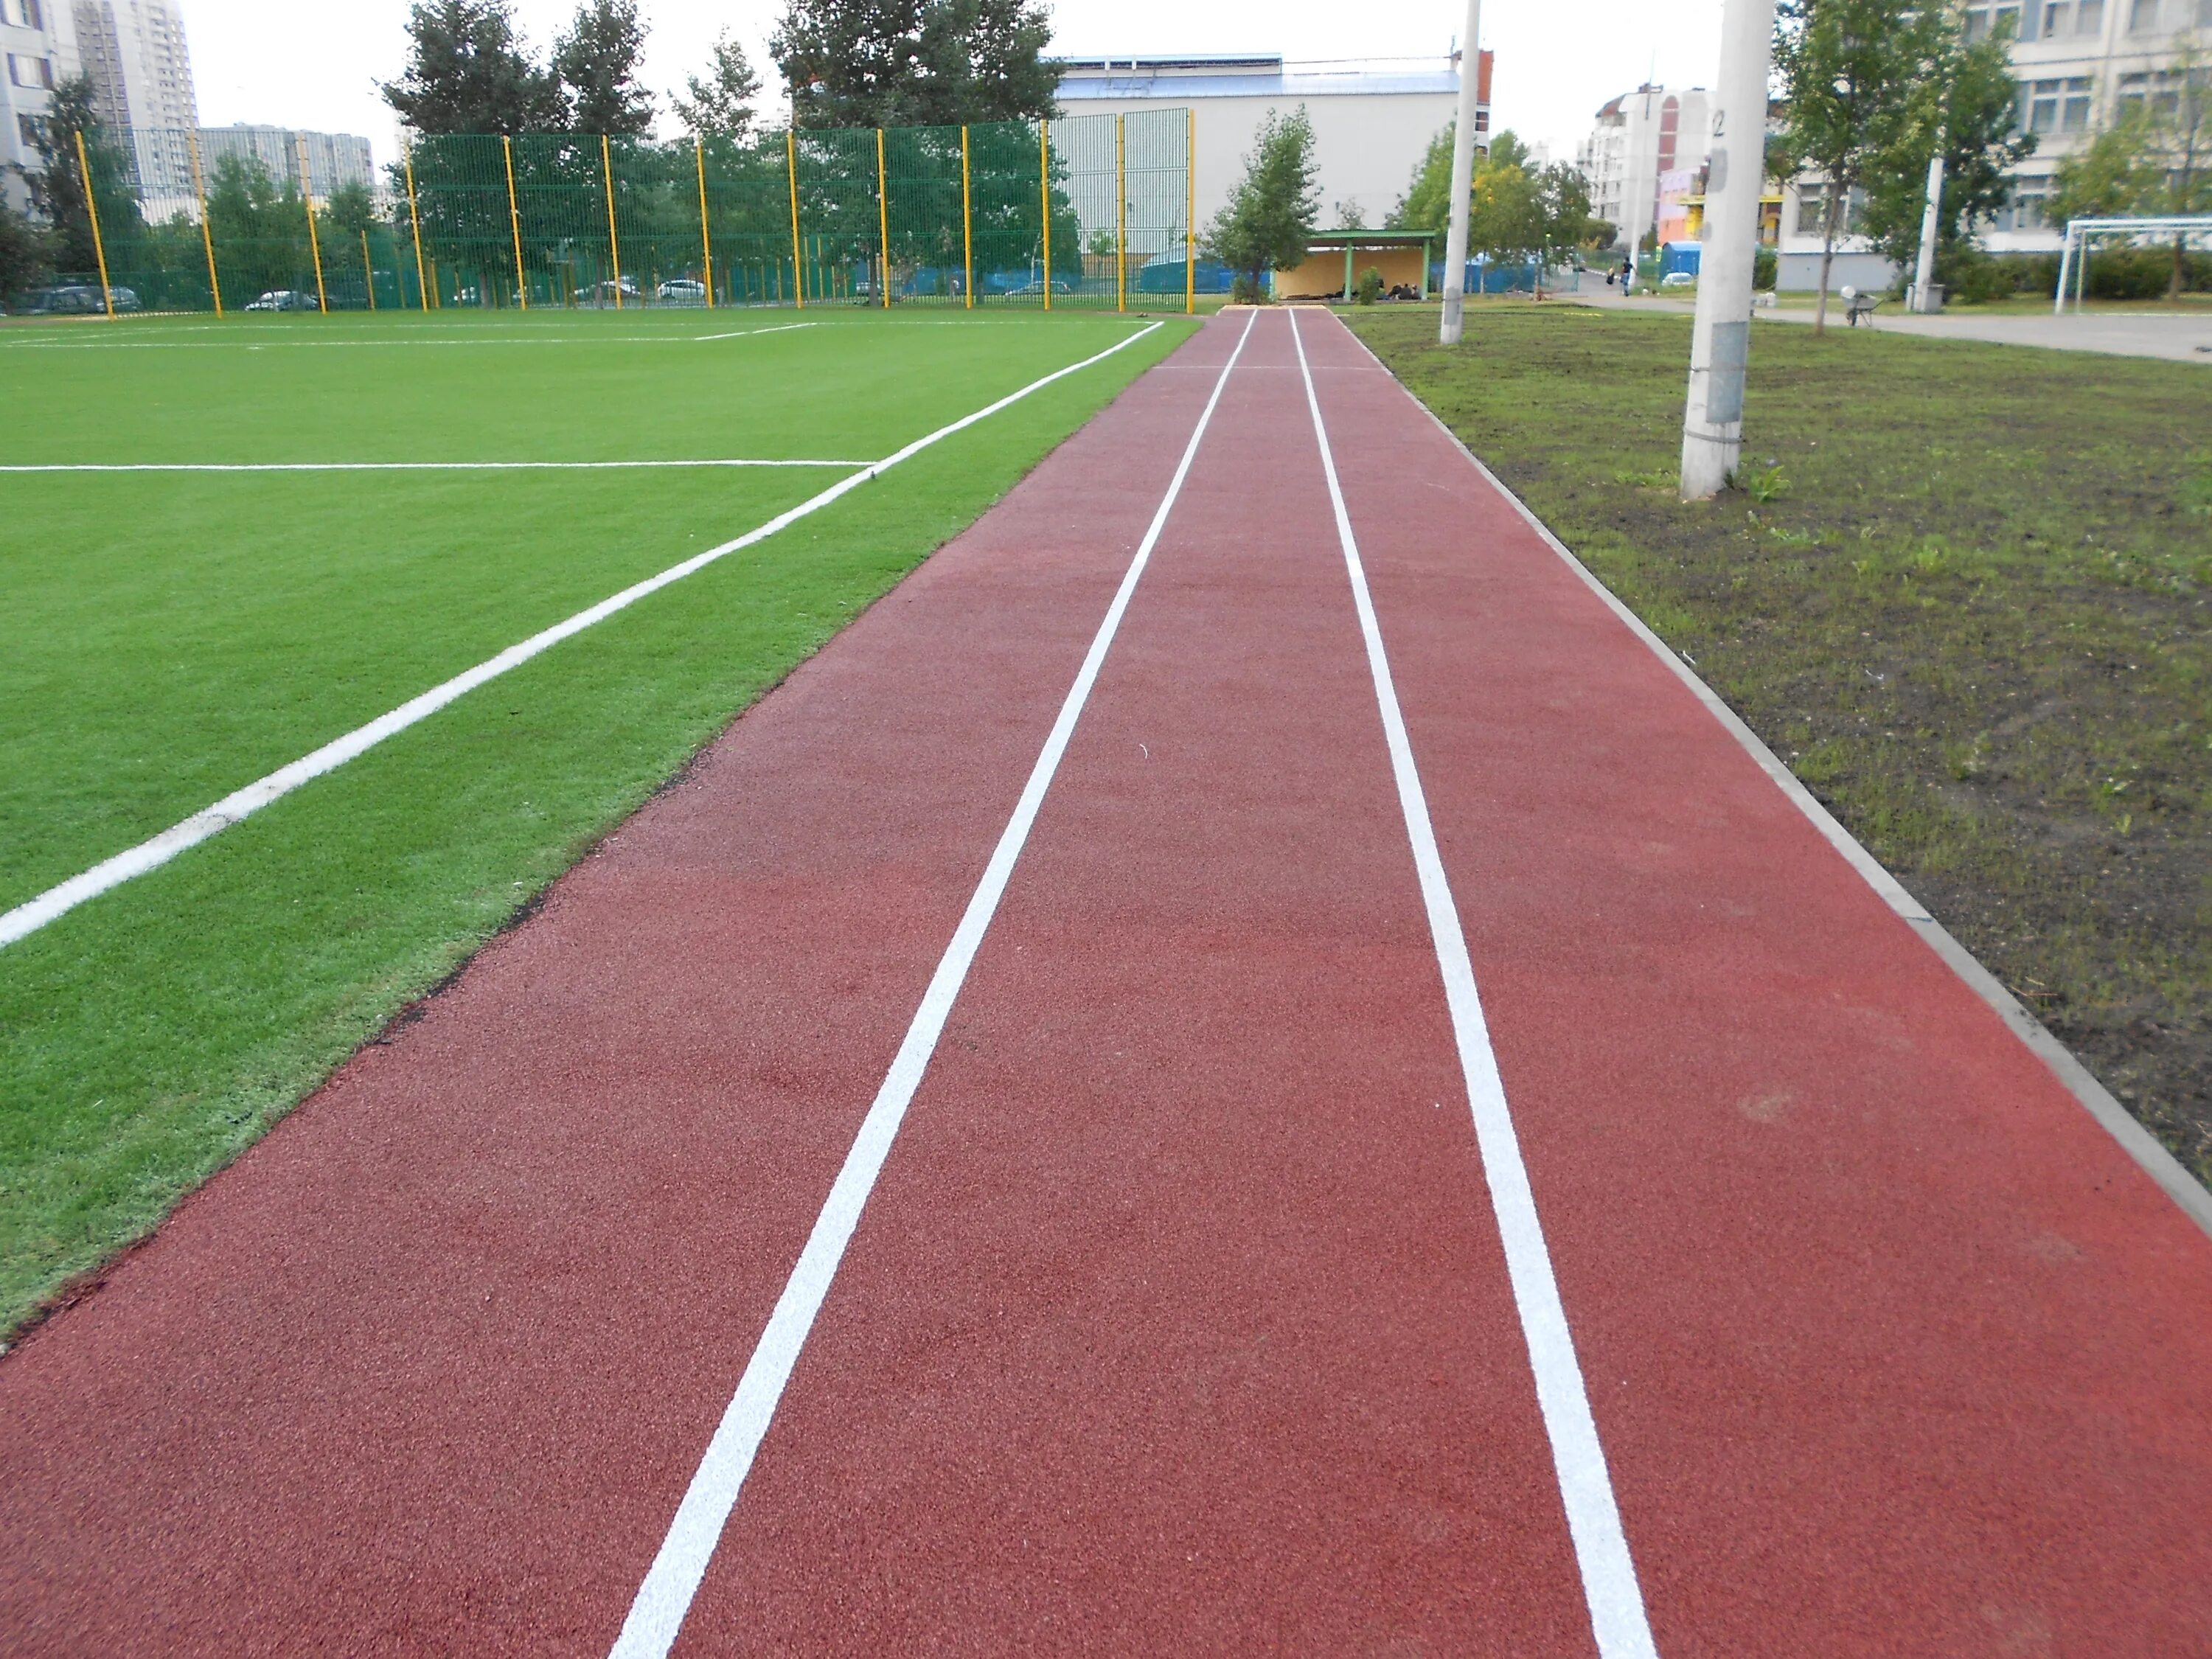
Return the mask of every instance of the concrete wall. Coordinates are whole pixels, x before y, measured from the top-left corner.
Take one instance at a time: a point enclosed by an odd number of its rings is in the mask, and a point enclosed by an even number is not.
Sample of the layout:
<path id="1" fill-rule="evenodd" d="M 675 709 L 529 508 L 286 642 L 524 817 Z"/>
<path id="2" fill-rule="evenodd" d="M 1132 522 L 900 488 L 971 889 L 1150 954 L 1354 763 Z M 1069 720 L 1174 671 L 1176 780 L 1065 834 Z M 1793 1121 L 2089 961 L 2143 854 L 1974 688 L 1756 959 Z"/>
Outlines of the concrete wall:
<path id="1" fill-rule="evenodd" d="M 1848 284 L 1863 291 L 1878 292 L 1887 289 L 1896 278 L 1897 267 L 1879 253 L 1838 252 L 1834 257 L 1830 276 L 1831 293 Z M 1814 292 L 1818 289 L 1820 257 L 1817 250 L 1809 252 L 1785 251 L 1778 258 L 1777 290 L 1789 292 Z"/>

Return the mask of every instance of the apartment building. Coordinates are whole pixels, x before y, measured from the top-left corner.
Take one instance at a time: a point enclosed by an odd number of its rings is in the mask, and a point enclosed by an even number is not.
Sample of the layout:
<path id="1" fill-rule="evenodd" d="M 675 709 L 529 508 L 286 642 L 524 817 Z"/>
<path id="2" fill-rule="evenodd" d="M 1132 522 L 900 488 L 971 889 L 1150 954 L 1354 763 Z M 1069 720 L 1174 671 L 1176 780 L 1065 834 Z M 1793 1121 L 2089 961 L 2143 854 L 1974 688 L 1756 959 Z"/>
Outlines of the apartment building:
<path id="1" fill-rule="evenodd" d="M 1646 84 L 1607 102 L 1575 155 L 1575 165 L 1589 190 L 1590 210 L 1613 228 L 1616 247 L 1632 247 L 1650 231 L 1664 240 L 1681 234 L 1688 216 L 1685 204 L 1696 190 L 1696 177 L 1712 152 L 1712 95 L 1701 86 L 1676 89 Z"/>
<path id="2" fill-rule="evenodd" d="M 325 204 L 333 191 L 349 185 L 363 185 L 374 192 L 378 188 L 369 139 L 362 137 L 241 123 L 224 127 L 199 129 L 198 138 L 204 167 L 210 176 L 223 157 L 234 155 L 242 162 L 258 162 L 274 181 L 301 183 L 304 155 L 306 193 L 318 204 Z"/>
<path id="3" fill-rule="evenodd" d="M 34 142 L 38 123 L 45 118 L 54 88 L 79 71 L 68 0 L 0 0 L 0 54 L 4 54 L 4 75 L 0 75 L 0 197 L 19 212 L 27 208 L 28 198 L 22 174 L 41 165 Z"/>
<path id="4" fill-rule="evenodd" d="M 198 125 L 198 109 L 181 15 L 167 0 L 72 0 L 77 57 L 92 86 L 95 114 L 103 128 L 128 138 L 124 146 L 148 217 L 158 220 L 192 209 L 193 191 L 189 135 Z"/>
<path id="5" fill-rule="evenodd" d="M 1963 9 L 1970 40 L 2002 33 L 2013 39 L 2012 60 L 2019 84 L 2018 123 L 2038 137 L 2037 151 L 2015 167 L 2014 200 L 1983 232 L 1985 246 L 1993 252 L 2056 252 L 2063 244 L 2064 226 L 2050 222 L 2046 209 L 2058 164 L 2118 119 L 2130 104 L 2173 98 L 2180 79 L 2182 57 L 2193 50 L 2202 65 L 2212 66 L 2212 0 L 1978 0 Z M 1818 185 L 1802 180 L 1786 191 L 1780 285 L 1788 289 L 1815 287 L 1825 200 Z M 1880 288 L 1893 280 L 1895 268 L 1857 238 L 1841 240 L 1832 283 Z"/>

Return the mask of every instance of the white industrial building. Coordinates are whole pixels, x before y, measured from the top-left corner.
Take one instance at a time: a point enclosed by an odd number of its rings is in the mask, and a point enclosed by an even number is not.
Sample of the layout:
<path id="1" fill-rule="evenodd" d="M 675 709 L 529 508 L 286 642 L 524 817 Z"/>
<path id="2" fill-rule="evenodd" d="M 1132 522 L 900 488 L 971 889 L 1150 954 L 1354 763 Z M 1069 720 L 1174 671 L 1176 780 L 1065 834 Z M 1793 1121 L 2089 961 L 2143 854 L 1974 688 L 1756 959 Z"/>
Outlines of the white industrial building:
<path id="1" fill-rule="evenodd" d="M 74 0 L 73 16 L 77 59 L 92 86 L 94 111 L 100 125 L 112 133 L 129 136 L 124 146 L 147 216 L 158 221 L 189 208 L 194 198 L 188 135 L 198 125 L 198 106 L 181 16 L 167 0 Z"/>
<path id="2" fill-rule="evenodd" d="M 1195 113 L 1197 136 L 1196 207 L 1201 228 L 1230 201 L 1263 118 L 1304 106 L 1316 133 L 1319 194 L 1326 220 L 1346 210 L 1367 225 L 1379 225 L 1407 190 L 1431 140 L 1455 119 L 1460 81 L 1458 56 L 1429 60 L 1311 63 L 1287 62 L 1279 55 L 1176 56 L 1059 58 L 1059 107 L 1070 118 L 1187 106 Z M 1480 54 L 1479 132 L 1486 132 L 1492 53 Z"/>

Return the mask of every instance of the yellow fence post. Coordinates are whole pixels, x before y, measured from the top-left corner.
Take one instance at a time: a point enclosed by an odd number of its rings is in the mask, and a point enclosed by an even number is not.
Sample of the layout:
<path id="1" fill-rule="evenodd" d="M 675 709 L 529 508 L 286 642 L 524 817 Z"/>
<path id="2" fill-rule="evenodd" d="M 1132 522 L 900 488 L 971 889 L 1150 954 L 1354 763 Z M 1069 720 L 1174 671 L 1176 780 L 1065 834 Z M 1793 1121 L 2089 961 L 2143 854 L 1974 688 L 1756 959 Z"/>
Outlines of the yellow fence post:
<path id="1" fill-rule="evenodd" d="M 327 296 L 323 268 L 319 252 L 319 241 L 312 196 L 312 179 L 305 138 L 303 134 L 295 139 L 301 186 L 306 211 L 318 291 L 319 313 L 328 314 Z"/>
<path id="2" fill-rule="evenodd" d="M 972 245 L 972 214 L 970 188 L 969 128 L 964 124 L 962 128 L 962 162 L 964 283 L 963 290 L 966 308 L 972 309 L 974 305 L 974 265 Z"/>
<path id="3" fill-rule="evenodd" d="M 1051 310 L 1052 286 L 1050 215 L 1048 118 L 1040 118 L 1040 169 L 1041 209 L 1042 216 L 1042 283 L 1043 309 Z"/>
<path id="4" fill-rule="evenodd" d="M 605 181 L 616 307 L 619 311 L 624 307 L 614 196 L 611 179 L 611 153 L 608 136 L 602 133 L 603 177 Z"/>
<path id="5" fill-rule="evenodd" d="M 1117 286 L 1117 311 L 1127 312 L 1127 204 L 1125 143 L 1125 118 L 1117 112 L 1115 118 L 1117 211 L 1116 231 Z"/>
<path id="6" fill-rule="evenodd" d="M 195 131 L 188 128 L 187 134 L 196 195 L 199 208 L 204 244 L 215 313 L 220 319 L 224 313 L 211 235 L 211 228 L 204 188 L 200 150 Z"/>
<path id="7" fill-rule="evenodd" d="M 407 188 L 414 249 L 418 274 L 418 296 L 421 309 L 426 313 L 431 308 L 430 284 L 427 279 L 414 178 L 411 165 L 411 145 L 403 144 L 403 161 Z"/>
<path id="8" fill-rule="evenodd" d="M 800 311 L 806 310 L 806 261 L 799 251 L 799 135 L 786 128 L 783 136 L 783 163 L 785 174 L 791 181 L 791 303 Z"/>
<path id="9" fill-rule="evenodd" d="M 518 304 L 526 312 L 528 307 L 527 290 L 520 234 L 519 206 L 514 173 L 511 137 L 502 134 L 502 149 L 510 210 L 510 223 L 515 271 L 518 286 Z"/>
<path id="10" fill-rule="evenodd" d="M 365 287 L 367 291 L 368 308 L 374 313 L 377 308 L 374 289 L 374 275 L 368 235 L 365 228 L 361 233 L 362 248 L 363 259 Z"/>
<path id="11" fill-rule="evenodd" d="M 94 196 L 82 130 L 75 134 L 81 179 L 86 193 L 88 212 L 94 240 L 106 316 L 112 319 L 115 312 Z"/>
<path id="12" fill-rule="evenodd" d="M 697 169 L 707 307 L 712 309 L 714 304 L 714 288 L 703 161 L 703 147 L 701 140 L 695 137 L 695 155 Z"/>
<path id="13" fill-rule="evenodd" d="M 876 131 L 878 163 L 879 249 L 879 289 L 882 309 L 890 306 L 890 267 L 887 220 L 887 178 L 884 129 L 879 126 Z"/>
<path id="14" fill-rule="evenodd" d="M 1195 111 L 1187 109 L 1186 190 L 1186 313 L 1194 314 L 1195 224 Z"/>

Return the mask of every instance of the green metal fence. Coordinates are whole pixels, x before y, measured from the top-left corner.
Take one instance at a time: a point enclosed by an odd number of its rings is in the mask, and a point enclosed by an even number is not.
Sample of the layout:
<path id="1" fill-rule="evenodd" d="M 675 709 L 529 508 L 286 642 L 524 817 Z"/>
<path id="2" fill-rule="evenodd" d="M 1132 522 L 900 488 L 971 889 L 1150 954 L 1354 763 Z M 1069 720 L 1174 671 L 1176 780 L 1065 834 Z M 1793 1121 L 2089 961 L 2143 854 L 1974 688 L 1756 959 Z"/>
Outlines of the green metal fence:
<path id="1" fill-rule="evenodd" d="M 145 311 L 330 310 L 856 304 L 1187 309 L 1193 301 L 1192 173 L 1196 135 L 1188 111 L 1169 108 L 1132 115 L 951 127 L 777 131 L 750 139 L 663 142 L 593 134 L 418 137 L 378 191 L 337 190 L 313 177 L 304 149 L 289 167 L 231 155 L 204 167 L 195 136 L 192 198 L 155 203 L 133 190 L 125 146 L 94 135 L 78 165 L 96 215 L 100 270 L 63 279 L 40 298 L 46 308 Z"/>

